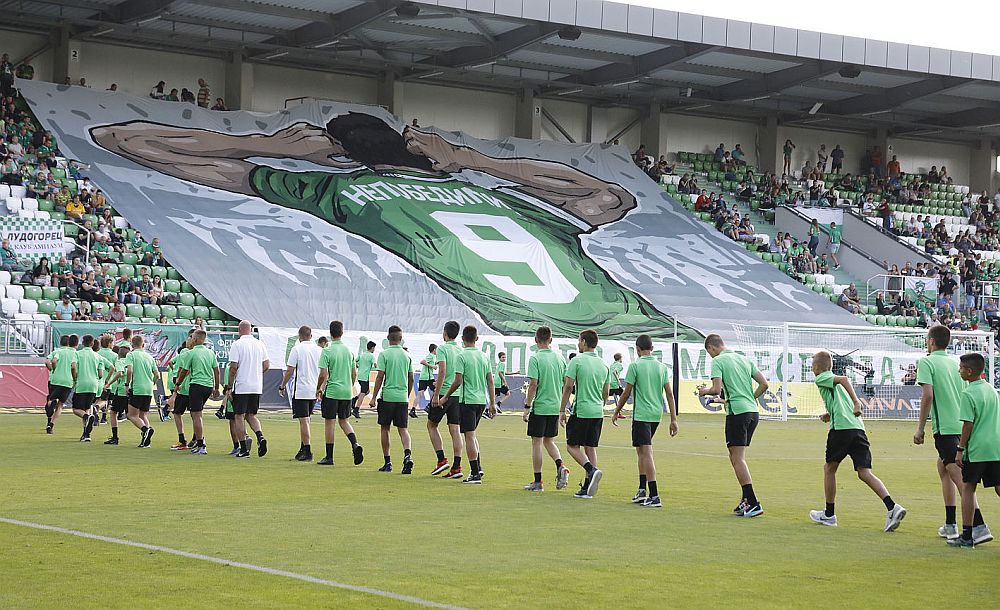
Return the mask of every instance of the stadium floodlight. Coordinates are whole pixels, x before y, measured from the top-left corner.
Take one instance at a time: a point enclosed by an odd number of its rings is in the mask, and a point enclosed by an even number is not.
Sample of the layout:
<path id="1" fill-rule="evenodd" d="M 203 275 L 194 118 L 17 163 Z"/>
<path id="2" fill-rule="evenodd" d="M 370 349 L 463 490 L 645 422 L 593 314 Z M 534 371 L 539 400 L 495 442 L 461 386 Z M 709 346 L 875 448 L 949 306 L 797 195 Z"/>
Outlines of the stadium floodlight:
<path id="1" fill-rule="evenodd" d="M 692 110 L 697 110 L 707 108 L 711 106 L 711 104 L 701 104 L 699 105 L 698 105 L 686 108 L 683 108 L 683 110 L 691 111 Z"/>
<path id="2" fill-rule="evenodd" d="M 875 111 L 864 113 L 863 112 L 861 116 L 866 116 L 866 117 L 878 115 L 892 112 L 892 109 L 887 109 L 883 110 Z"/>
<path id="3" fill-rule="evenodd" d="M 477 69 L 491 66 L 496 64 L 498 60 L 489 61 L 470 66 L 469 65 L 469 69 Z"/>
<path id="4" fill-rule="evenodd" d="M 289 55 L 289 51 L 281 51 L 265 57 L 265 59 L 269 60 L 278 58 Z"/>
<path id="5" fill-rule="evenodd" d="M 690 98 L 692 95 L 692 91 L 693 93 L 692 87 L 687 87 L 686 92 L 686 97 Z"/>
<path id="6" fill-rule="evenodd" d="M 562 96 L 569 95 L 582 92 L 584 90 L 582 89 L 579 88 L 575 89 L 567 90 L 556 93 L 556 95 Z"/>
<path id="7" fill-rule="evenodd" d="M 558 31 L 557 34 L 560 39 L 570 41 L 576 41 L 581 37 L 582 31 L 578 28 L 574 26 L 565 26 Z"/>
<path id="8" fill-rule="evenodd" d="M 820 109 L 823 105 L 823 103 L 821 102 L 816 102 L 811 108 L 808 112 L 809 115 L 815 115 Z"/>
<path id="9" fill-rule="evenodd" d="M 632 79 L 634 80 L 630 80 L 611 84 L 610 87 L 617 87 L 626 86 L 631 84 L 635 84 L 640 82 L 640 79 Z"/>

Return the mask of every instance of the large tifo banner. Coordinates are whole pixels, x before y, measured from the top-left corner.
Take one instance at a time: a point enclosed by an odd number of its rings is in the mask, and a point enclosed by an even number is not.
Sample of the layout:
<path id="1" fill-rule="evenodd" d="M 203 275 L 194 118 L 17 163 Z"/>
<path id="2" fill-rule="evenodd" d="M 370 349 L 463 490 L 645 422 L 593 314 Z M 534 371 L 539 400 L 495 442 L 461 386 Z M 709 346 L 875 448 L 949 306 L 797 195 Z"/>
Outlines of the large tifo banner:
<path id="1" fill-rule="evenodd" d="M 181 348 L 188 335 L 190 327 L 180 325 L 134 324 L 128 326 L 132 331 L 134 336 L 142 336 L 144 340 L 144 348 L 154 359 L 161 368 L 165 368 Z M 88 334 L 98 337 L 105 334 L 113 335 L 116 342 L 122 339 L 126 325 L 113 323 L 91 322 L 66 322 L 54 321 L 51 323 L 53 342 L 57 346 L 61 337 L 68 334 L 75 334 L 81 337 Z M 226 357 L 232 342 L 238 338 L 236 333 L 225 333 L 210 331 L 205 345 L 222 357 Z"/>
<path id="2" fill-rule="evenodd" d="M 818 321 L 850 324 L 854 319 L 691 216 L 632 163 L 627 149 L 597 144 L 572 145 L 515 139 L 488 141 L 438 129 L 410 127 L 380 108 L 328 102 L 309 103 L 272 114 L 210 111 L 191 105 L 33 81 L 17 82 L 44 127 L 54 133 L 65 155 L 90 163 L 90 177 L 108 193 L 116 208 L 147 237 L 160 237 L 166 257 L 202 293 L 225 311 L 261 326 L 296 327 L 302 323 L 324 328 L 332 318 L 344 320 L 348 328 L 381 331 L 396 323 L 408 332 L 434 333 L 449 319 L 478 324 L 484 334 L 524 336 L 547 323 L 558 337 L 574 337 L 584 328 L 595 328 L 602 337 L 630 340 L 642 332 L 666 339 L 699 340 L 701 332 L 730 329 L 728 322 Z"/>
<path id="3" fill-rule="evenodd" d="M 21 218 L 16 216 L 1 216 L 0 221 L 0 240 L 7 240 L 19 259 L 38 259 L 42 257 L 57 258 L 65 252 L 63 222 L 56 220 L 34 219 Z"/>

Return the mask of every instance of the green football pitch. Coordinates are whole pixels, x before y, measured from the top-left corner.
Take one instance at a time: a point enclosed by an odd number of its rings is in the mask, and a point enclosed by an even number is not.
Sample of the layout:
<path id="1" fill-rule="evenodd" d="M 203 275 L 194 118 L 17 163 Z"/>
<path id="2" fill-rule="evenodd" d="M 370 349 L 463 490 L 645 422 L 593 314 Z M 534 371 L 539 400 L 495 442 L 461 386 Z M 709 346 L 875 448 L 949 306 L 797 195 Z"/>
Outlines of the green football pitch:
<path id="1" fill-rule="evenodd" d="M 166 449 L 175 438 L 172 422 L 158 423 L 153 449 L 137 450 L 137 431 L 124 425 L 122 446 L 102 446 L 108 427 L 95 430 L 95 443 L 79 444 L 77 418 L 65 414 L 52 437 L 44 434 L 41 414 L 0 415 L 4 454 L 0 475 L 1 608 L 224 607 L 415 607 L 436 604 L 469 608 L 692 607 L 993 607 L 1000 558 L 1000 541 L 971 550 L 950 548 L 936 534 L 944 518 L 932 447 L 911 445 L 912 423 L 868 422 L 876 472 L 909 513 L 897 533 L 883 534 L 884 506 L 844 465 L 839 483 L 838 529 L 810 523 L 807 511 L 823 507 L 822 472 L 825 426 L 817 421 L 762 422 L 748 456 L 766 515 L 749 521 L 730 514 L 739 494 L 724 450 L 722 420 L 711 416 L 683 416 L 679 436 L 671 439 L 662 431 L 655 441 L 663 509 L 644 509 L 629 503 L 637 482 L 628 422 L 615 429 L 606 419 L 599 459 L 605 474 L 598 496 L 587 501 L 571 497 L 582 470 L 574 465 L 570 488 L 555 491 L 552 463 L 545 464 L 546 492 L 532 495 L 520 488 L 531 480 L 530 449 L 520 417 L 504 416 L 480 425 L 485 484 L 473 486 L 429 476 L 434 460 L 422 419 L 412 422 L 416 468 L 412 477 L 397 474 L 402 456 L 394 434 L 395 474 L 376 473 L 381 461 L 373 414 L 355 424 L 368 461 L 355 468 L 346 440 L 339 436 L 335 468 L 289 461 L 298 448 L 297 424 L 281 416 L 262 418 L 271 452 L 263 459 L 236 460 L 225 455 L 231 447 L 224 422 L 208 421 L 209 456 L 191 456 Z M 980 494 L 984 513 L 1000 526 L 1000 500 L 992 492 Z M 314 422 L 314 438 L 321 439 L 321 424 Z"/>

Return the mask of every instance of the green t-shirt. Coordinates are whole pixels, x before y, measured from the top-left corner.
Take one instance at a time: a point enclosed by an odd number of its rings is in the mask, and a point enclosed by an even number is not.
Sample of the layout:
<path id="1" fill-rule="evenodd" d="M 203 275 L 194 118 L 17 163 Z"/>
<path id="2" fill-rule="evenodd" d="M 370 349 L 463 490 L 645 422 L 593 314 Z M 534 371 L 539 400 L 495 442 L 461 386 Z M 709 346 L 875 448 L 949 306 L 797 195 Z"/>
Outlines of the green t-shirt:
<path id="1" fill-rule="evenodd" d="M 759 371 L 754 363 L 747 357 L 728 349 L 712 360 L 711 379 L 721 378 L 726 401 L 725 406 L 727 415 L 736 415 L 748 412 L 758 412 L 758 402 L 754 399 L 753 382 L 753 375 Z"/>
<path id="2" fill-rule="evenodd" d="M 412 372 L 412 364 L 409 354 L 399 345 L 390 345 L 379 353 L 376 365 L 376 370 L 384 373 L 384 377 L 381 397 L 385 402 L 396 403 L 409 403 L 409 385 L 408 374 Z"/>
<path id="3" fill-rule="evenodd" d="M 106 362 L 109 366 L 109 369 L 118 360 L 118 356 L 115 352 L 108 348 L 101 348 L 98 353 Z"/>
<path id="4" fill-rule="evenodd" d="M 369 381 L 372 369 L 375 362 L 375 354 L 366 350 L 359 354 L 357 359 L 358 377 L 359 381 Z"/>
<path id="5" fill-rule="evenodd" d="M 960 419 L 965 422 L 971 422 L 973 426 L 965 451 L 964 460 L 971 462 L 979 462 L 1000 461 L 1000 400 L 995 389 L 982 379 L 969 384 L 961 394 Z"/>
<path id="6" fill-rule="evenodd" d="M 191 381 L 189 374 L 177 388 L 175 383 L 176 378 L 181 368 L 188 368 L 188 364 L 189 354 L 191 350 L 187 348 L 181 348 L 181 351 L 172 359 L 168 369 L 168 389 L 172 391 L 176 386 L 176 390 L 179 395 L 188 396 Z"/>
<path id="7" fill-rule="evenodd" d="M 948 355 L 945 350 L 938 350 L 918 360 L 916 383 L 920 385 L 931 384 L 933 391 L 933 398 L 930 412 L 933 425 L 933 433 L 944 435 L 959 435 L 963 431 L 959 416 L 960 394 L 967 384 L 961 379 L 958 363 Z"/>
<path id="8" fill-rule="evenodd" d="M 604 386 L 610 383 L 610 368 L 593 352 L 583 352 L 568 363 L 565 376 L 575 382 L 575 394 L 574 415 L 578 418 L 602 418 L 605 401 L 603 391 Z"/>
<path id="9" fill-rule="evenodd" d="M 506 375 L 505 371 L 506 367 L 506 362 L 500 362 L 499 360 L 493 364 L 492 371 L 494 378 L 495 387 L 500 387 L 506 385 Z"/>
<path id="10" fill-rule="evenodd" d="M 120 358 L 114 362 L 114 372 L 110 374 L 112 376 L 121 371 L 122 373 L 109 388 L 116 396 L 124 396 L 127 394 L 126 387 L 126 378 L 127 358 Z"/>
<path id="11" fill-rule="evenodd" d="M 221 376 L 221 384 L 225 386 L 229 385 L 229 366 L 223 366 Z M 225 404 L 225 410 L 226 414 L 234 412 L 234 408 L 231 400 L 227 400 Z"/>
<path id="12" fill-rule="evenodd" d="M 82 394 L 92 393 L 97 394 L 101 389 L 100 379 L 105 366 L 103 358 L 97 353 L 88 348 L 83 348 L 77 352 L 76 356 L 77 362 L 77 379 L 75 387 L 76 392 Z"/>
<path id="13" fill-rule="evenodd" d="M 842 238 L 843 228 L 839 226 L 837 227 L 829 227 L 829 235 L 831 243 L 837 244 L 841 243 Z"/>
<path id="14" fill-rule="evenodd" d="M 632 384 L 634 401 L 633 420 L 643 422 L 660 422 L 662 417 L 664 402 L 664 386 L 670 381 L 667 367 L 651 356 L 642 356 L 630 364 L 625 377 L 626 384 Z"/>
<path id="15" fill-rule="evenodd" d="M 433 367 L 436 365 L 436 355 L 429 352 L 423 360 L 432 366 L 422 366 L 420 375 L 421 381 L 425 381 L 429 382 L 433 379 L 434 369 Z"/>
<path id="16" fill-rule="evenodd" d="M 532 405 L 532 412 L 538 415 L 558 415 L 560 411 L 560 406 L 566 371 L 566 361 L 560 353 L 551 349 L 540 349 L 531 358 L 528 365 L 527 376 L 538 383 Z"/>
<path id="17" fill-rule="evenodd" d="M 461 387 L 459 400 L 461 404 L 481 406 L 487 404 L 487 376 L 491 371 L 490 363 L 484 352 L 474 347 L 464 347 L 458 357 L 455 368 L 455 373 L 464 375 Z"/>
<path id="18" fill-rule="evenodd" d="M 351 400 L 354 395 L 354 381 L 352 377 L 355 360 L 354 356 L 348 347 L 340 340 L 333 340 L 323 350 L 319 360 L 318 369 L 328 371 L 329 377 L 324 397 L 334 400 Z"/>
<path id="19" fill-rule="evenodd" d="M 622 387 L 621 384 L 621 375 L 624 367 L 620 361 L 614 361 L 610 366 L 611 378 L 610 387 L 613 389 Z"/>
<path id="20" fill-rule="evenodd" d="M 363 170 L 347 173 L 323 172 L 293 172 L 261 166 L 250 172 L 250 186 L 265 200 L 280 206 L 306 211 L 399 256 L 464 303 L 474 308 L 502 334 L 531 334 L 540 324 L 548 324 L 556 335 L 574 336 L 582 326 L 613 338 L 645 333 L 658 337 L 672 336 L 675 321 L 632 291 L 621 286 L 585 252 L 579 236 L 587 229 L 511 193 L 483 188 L 447 176 Z M 681 324 L 677 332 L 693 341 L 701 335 Z"/>
<path id="21" fill-rule="evenodd" d="M 827 412 L 830 416 L 830 430 L 866 430 L 860 418 L 854 415 L 854 404 L 844 387 L 835 383 L 835 377 L 831 371 L 825 371 L 816 376 L 815 383 L 818 388 Z"/>
<path id="22" fill-rule="evenodd" d="M 448 341 L 443 344 L 438 346 L 436 357 L 438 362 L 444 361 L 445 365 L 445 374 L 443 380 L 438 380 L 439 391 L 441 395 L 447 392 L 453 383 L 455 376 L 455 369 L 461 349 L 457 345 L 456 341 Z"/>
<path id="23" fill-rule="evenodd" d="M 52 354 L 51 359 L 55 361 L 55 365 L 54 369 L 50 375 L 49 384 L 56 386 L 72 388 L 74 384 L 72 372 L 72 366 L 77 360 L 77 351 L 68 347 L 61 347 Z"/>
<path id="24" fill-rule="evenodd" d="M 202 343 L 193 347 L 185 352 L 186 357 L 182 367 L 190 372 L 183 381 L 190 388 L 191 383 L 211 388 L 216 388 L 214 371 L 218 369 L 219 363 L 216 354 Z"/>
<path id="25" fill-rule="evenodd" d="M 154 392 L 157 365 L 151 356 L 141 348 L 132 351 L 126 356 L 127 365 L 132 368 L 132 382 L 131 387 L 133 395 L 142 396 L 152 396 Z"/>
<path id="26" fill-rule="evenodd" d="M 121 339 L 114 343 L 115 348 L 116 347 L 123 347 L 121 346 L 130 347 L 131 349 L 131 344 L 129 340 Z"/>

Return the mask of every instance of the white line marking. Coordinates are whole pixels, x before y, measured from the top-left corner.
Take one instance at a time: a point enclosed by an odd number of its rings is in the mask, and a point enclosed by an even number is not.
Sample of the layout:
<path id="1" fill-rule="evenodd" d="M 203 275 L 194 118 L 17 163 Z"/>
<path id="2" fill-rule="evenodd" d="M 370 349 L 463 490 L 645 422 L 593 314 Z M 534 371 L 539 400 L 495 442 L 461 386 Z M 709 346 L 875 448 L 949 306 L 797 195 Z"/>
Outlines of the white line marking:
<path id="1" fill-rule="evenodd" d="M 257 572 L 299 580 L 305 582 L 388 598 L 421 606 L 451 610 L 467 610 L 461 607 L 443 604 L 407 595 L 362 586 L 347 584 L 283 570 L 234 561 L 217 557 L 183 551 L 162 546 L 143 543 L 42 524 L 0 517 L 0 523 L 71 535 L 77 537 L 170 554 L 186 558 L 209 562 L 225 566 L 240 568 Z"/>

